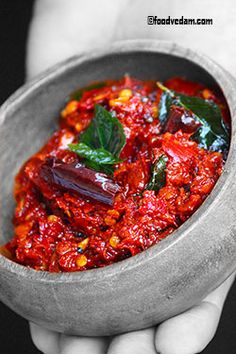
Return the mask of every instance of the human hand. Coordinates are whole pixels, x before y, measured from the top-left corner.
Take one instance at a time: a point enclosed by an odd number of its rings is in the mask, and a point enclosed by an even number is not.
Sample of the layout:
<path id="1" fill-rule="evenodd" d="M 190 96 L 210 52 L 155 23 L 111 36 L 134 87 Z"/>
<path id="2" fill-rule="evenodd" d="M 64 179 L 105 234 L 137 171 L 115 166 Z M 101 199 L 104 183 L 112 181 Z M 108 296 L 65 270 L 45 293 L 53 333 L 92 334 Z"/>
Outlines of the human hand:
<path id="1" fill-rule="evenodd" d="M 37 348 L 45 354 L 145 354 L 193 354 L 200 353 L 208 344 L 214 336 L 221 314 L 225 299 L 234 279 L 234 275 L 231 275 L 224 283 L 209 295 L 200 303 L 187 311 L 164 322 L 160 326 L 118 335 L 112 338 L 98 337 L 80 337 L 63 335 L 58 333 L 47 330 L 30 322 L 30 328 L 32 339 Z"/>
<path id="2" fill-rule="evenodd" d="M 202 351 L 212 338 L 216 330 L 225 299 L 234 278 L 232 275 L 228 280 L 206 298 L 198 305 L 187 311 L 164 322 L 156 328 L 151 328 L 119 335 L 113 338 L 97 338 L 65 336 L 39 327 L 34 324 L 30 324 L 32 339 L 36 346 L 45 354 L 71 354 L 76 353 L 87 354 L 114 354 L 118 353 L 126 354 L 141 353 L 152 354 L 156 353 L 167 354 L 192 354 Z M 94 3 L 77 0 L 40 0 L 36 4 L 34 15 L 31 27 L 28 45 L 27 70 L 28 79 L 56 62 L 76 53 L 80 53 L 88 49 L 112 42 L 115 37 L 117 21 L 120 19 L 127 0 L 113 0 L 115 1 L 100 0 L 98 8 L 94 12 Z M 122 30 L 125 31 L 125 23 Z"/>

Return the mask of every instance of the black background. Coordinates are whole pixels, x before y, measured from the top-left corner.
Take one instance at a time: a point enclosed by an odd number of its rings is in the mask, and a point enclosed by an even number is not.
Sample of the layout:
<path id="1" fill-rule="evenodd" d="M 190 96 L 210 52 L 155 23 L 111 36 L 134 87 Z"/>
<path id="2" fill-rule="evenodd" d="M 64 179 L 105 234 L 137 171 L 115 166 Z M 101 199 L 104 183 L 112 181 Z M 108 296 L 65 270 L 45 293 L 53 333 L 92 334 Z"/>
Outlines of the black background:
<path id="1" fill-rule="evenodd" d="M 0 104 L 23 83 L 25 72 L 24 62 L 25 56 L 25 42 L 27 34 L 28 25 L 32 12 L 32 8 L 33 0 L 0 0 Z M 39 352 L 33 345 L 30 338 L 27 321 L 18 316 L 2 304 L 0 302 L 0 354 L 38 354 Z M 227 299 L 220 324 L 215 337 L 208 347 L 204 350 L 203 354 L 232 354 L 236 353 L 236 341 L 235 337 L 236 321 L 236 285 L 234 285 Z"/>

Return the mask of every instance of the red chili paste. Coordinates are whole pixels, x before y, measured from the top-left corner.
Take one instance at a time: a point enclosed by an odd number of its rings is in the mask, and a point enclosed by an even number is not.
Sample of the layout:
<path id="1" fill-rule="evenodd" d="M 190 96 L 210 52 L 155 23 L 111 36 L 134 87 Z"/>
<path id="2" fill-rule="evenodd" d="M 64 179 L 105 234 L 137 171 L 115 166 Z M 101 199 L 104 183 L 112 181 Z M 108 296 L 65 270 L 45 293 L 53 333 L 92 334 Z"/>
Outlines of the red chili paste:
<path id="1" fill-rule="evenodd" d="M 15 233 L 13 239 L 6 246 L 15 261 L 38 270 L 57 272 L 78 271 L 105 266 L 137 254 L 162 240 L 175 230 L 192 215 L 210 193 L 223 169 L 223 151 L 210 151 L 201 147 L 192 137 L 199 127 L 199 123 L 193 119 L 191 112 L 186 113 L 185 108 L 173 105 L 170 110 L 168 122 L 163 129 L 159 120 L 159 107 L 162 91 L 154 81 L 138 81 L 127 76 L 119 81 L 106 81 L 103 87 L 85 89 L 80 91 L 80 96 L 68 102 L 61 114 L 60 126 L 42 149 L 28 160 L 22 167 L 16 177 L 14 192 L 16 207 L 13 220 Z M 95 104 L 103 107 L 119 120 L 123 128 L 126 140 L 119 157 L 120 161 L 114 165 L 114 174 L 110 175 L 84 165 L 80 156 L 68 148 L 68 144 L 79 143 L 80 134 L 88 128 L 93 118 Z M 181 78 L 174 78 L 165 82 L 165 86 L 185 95 L 199 97 L 216 103 L 220 108 L 225 121 L 229 121 L 227 109 L 223 98 L 201 84 L 191 82 Z M 159 171 L 162 175 L 162 184 L 156 188 L 149 188 L 154 166 L 157 161 L 164 164 L 164 169 Z"/>

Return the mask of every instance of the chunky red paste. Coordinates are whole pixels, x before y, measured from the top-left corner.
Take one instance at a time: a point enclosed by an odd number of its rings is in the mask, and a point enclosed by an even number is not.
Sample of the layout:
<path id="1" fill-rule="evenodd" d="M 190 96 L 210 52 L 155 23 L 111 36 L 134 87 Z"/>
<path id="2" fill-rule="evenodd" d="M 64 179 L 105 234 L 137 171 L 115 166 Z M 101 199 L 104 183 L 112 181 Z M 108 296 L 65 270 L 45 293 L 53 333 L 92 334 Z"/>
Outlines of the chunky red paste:
<path id="1" fill-rule="evenodd" d="M 55 272 L 78 271 L 105 266 L 137 254 L 164 239 L 186 221 L 202 203 L 212 190 L 223 169 L 223 157 L 221 152 L 214 152 L 201 148 L 192 138 L 193 131 L 197 129 L 197 123 L 190 120 L 181 122 L 175 119 L 170 122 L 163 131 L 160 125 L 158 107 L 162 90 L 157 87 L 154 81 L 138 81 L 127 76 L 119 81 L 107 81 L 103 87 L 81 91 L 80 98 L 69 100 L 61 114 L 59 128 L 40 151 L 30 158 L 22 167 L 16 177 L 14 193 L 16 205 L 13 221 L 15 233 L 13 239 L 6 246 L 12 257 L 18 263 L 40 270 Z M 61 163 L 67 170 L 74 166 L 84 165 L 82 159 L 68 148 L 68 144 L 79 142 L 80 133 L 86 130 L 93 117 L 95 104 L 99 104 L 118 118 L 123 127 L 126 138 L 126 142 L 120 154 L 120 162 L 114 165 L 114 176 L 103 176 L 109 185 L 105 197 L 99 185 L 93 183 L 96 171 L 89 169 L 77 176 L 79 187 L 89 179 L 93 189 L 97 194 L 91 198 L 76 191 L 76 186 L 59 188 L 52 180 L 52 173 L 61 173 Z M 226 105 L 222 97 L 200 84 L 187 81 L 181 78 L 175 78 L 163 83 L 169 88 L 189 96 L 195 96 L 216 102 L 220 108 L 225 121 L 229 121 Z M 152 173 L 152 166 L 162 156 L 166 156 L 165 184 L 158 190 L 147 189 Z M 181 116 L 185 113 L 180 106 L 169 113 Z"/>

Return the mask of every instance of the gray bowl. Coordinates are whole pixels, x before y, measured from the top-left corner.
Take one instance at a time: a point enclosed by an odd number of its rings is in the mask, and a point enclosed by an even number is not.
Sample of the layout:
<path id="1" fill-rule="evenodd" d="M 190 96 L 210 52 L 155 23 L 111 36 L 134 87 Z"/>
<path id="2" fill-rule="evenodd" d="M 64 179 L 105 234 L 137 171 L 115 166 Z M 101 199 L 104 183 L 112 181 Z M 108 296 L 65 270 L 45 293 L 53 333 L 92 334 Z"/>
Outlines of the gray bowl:
<path id="1" fill-rule="evenodd" d="M 91 82 L 111 78 L 119 78 L 127 72 L 140 79 L 153 79 L 164 80 L 173 76 L 185 76 L 189 79 L 222 89 L 230 109 L 232 120 L 232 133 L 230 150 L 224 171 L 211 194 L 195 214 L 176 231 L 157 245 L 136 256 L 105 268 L 75 273 L 54 274 L 34 271 L 0 256 L 0 299 L 13 310 L 27 319 L 53 330 L 69 334 L 86 335 L 109 335 L 144 328 L 158 323 L 187 309 L 197 303 L 222 282 L 236 269 L 236 186 L 235 174 L 236 166 L 235 136 L 236 120 L 236 83 L 230 75 L 210 59 L 172 43 L 153 41 L 130 41 L 118 43 L 107 49 L 72 58 L 46 72 L 16 92 L 2 107 L 0 112 L 1 206 L 2 217 L 0 231 L 1 243 L 5 243 L 12 235 L 11 219 L 14 206 L 12 194 L 13 178 L 21 164 L 42 145 L 56 127 L 56 119 L 68 93 Z"/>

